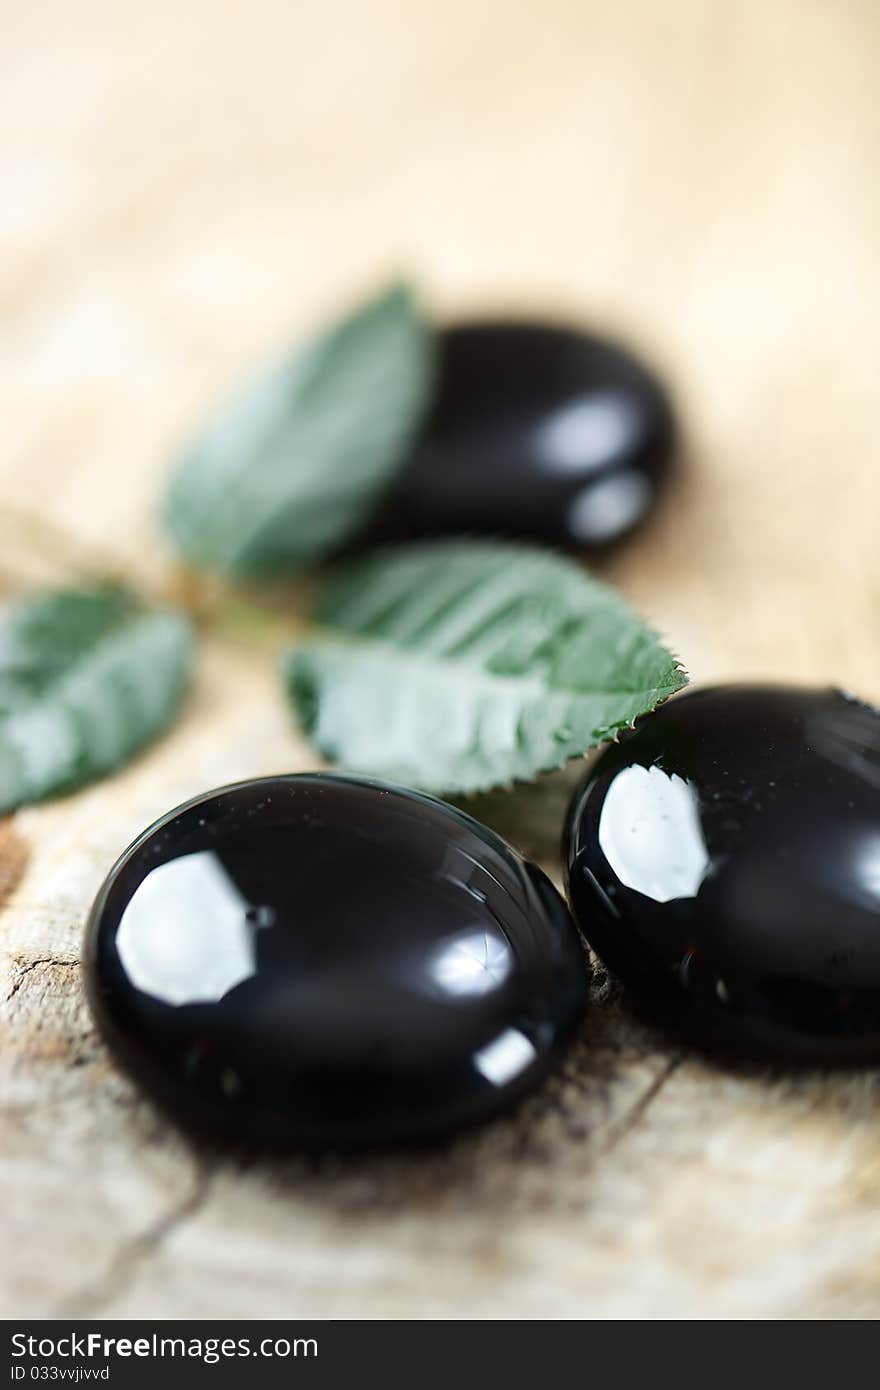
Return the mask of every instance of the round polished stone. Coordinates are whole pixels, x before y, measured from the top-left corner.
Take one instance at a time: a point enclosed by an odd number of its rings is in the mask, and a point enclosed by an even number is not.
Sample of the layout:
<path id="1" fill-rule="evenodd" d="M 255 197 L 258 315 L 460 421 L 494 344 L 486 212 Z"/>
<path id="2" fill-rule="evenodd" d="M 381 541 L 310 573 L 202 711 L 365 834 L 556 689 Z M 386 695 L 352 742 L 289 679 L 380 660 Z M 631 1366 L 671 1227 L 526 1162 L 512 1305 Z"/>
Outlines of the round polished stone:
<path id="1" fill-rule="evenodd" d="M 564 903 L 545 876 L 472 818 L 430 797 L 368 781 L 316 774 L 261 779 L 210 792 L 168 814 L 136 840 L 113 868 L 94 903 L 87 933 L 86 968 L 90 1004 L 110 1047 L 152 1095 L 188 1126 L 245 1141 L 335 1148 L 421 1141 L 485 1119 L 518 1099 L 548 1073 L 576 1029 L 586 998 L 587 971 L 579 939 Z"/>
<path id="2" fill-rule="evenodd" d="M 707 1045 L 770 1057 L 826 1063 L 880 1060 L 880 712 L 839 692 L 767 686 L 733 686 L 692 692 L 665 705 L 601 755 L 572 801 L 566 849 L 569 895 L 576 918 L 596 951 L 624 982 Z"/>
<path id="3" fill-rule="evenodd" d="M 612 543 L 645 519 L 668 472 L 673 441 L 673 418 L 667 395 L 655 377 L 629 353 L 611 343 L 571 330 L 539 324 L 490 322 L 456 326 L 439 335 L 438 389 L 433 411 L 417 444 L 383 501 L 368 538 L 374 542 L 463 533 L 507 535 L 580 550 Z"/>

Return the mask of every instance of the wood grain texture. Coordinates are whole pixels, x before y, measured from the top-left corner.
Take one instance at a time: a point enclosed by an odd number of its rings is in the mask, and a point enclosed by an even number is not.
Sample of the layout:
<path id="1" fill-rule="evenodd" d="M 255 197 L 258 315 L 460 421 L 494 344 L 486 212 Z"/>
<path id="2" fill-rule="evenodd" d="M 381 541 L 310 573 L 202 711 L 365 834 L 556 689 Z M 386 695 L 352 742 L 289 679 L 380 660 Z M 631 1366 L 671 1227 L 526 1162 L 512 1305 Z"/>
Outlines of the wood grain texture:
<path id="1" fill-rule="evenodd" d="M 390 270 L 409 267 L 440 316 L 492 307 L 561 312 L 636 341 L 675 382 L 687 433 L 684 468 L 654 525 L 607 564 L 608 573 L 670 638 L 697 680 L 758 675 L 839 683 L 880 698 L 880 315 L 880 198 L 878 194 L 880 10 L 872 0 L 618 0 L 545 0 L 545 4 L 372 0 L 127 3 L 40 0 L 4 9 L 0 126 L 0 354 L 4 383 L 0 513 L 14 502 L 149 578 L 166 562 L 151 524 L 169 453 L 238 376 Z M 116 1071 L 83 1009 L 77 960 L 88 902 L 113 858 L 150 819 L 211 783 L 314 762 L 289 728 L 269 660 L 229 640 L 210 639 L 183 723 L 159 746 L 105 785 L 14 818 L 17 884 L 0 917 L 4 974 L 0 1183 L 4 1245 L 2 1313 L 143 1315 L 853 1317 L 880 1315 L 880 1107 L 876 1074 L 787 1076 L 717 1069 L 671 1048 L 634 1020 L 605 985 L 566 1070 L 513 1117 L 432 1155 L 341 1162 L 255 1162 L 192 1150 Z M 6 527 L 3 572 L 31 554 L 23 529 Z"/>

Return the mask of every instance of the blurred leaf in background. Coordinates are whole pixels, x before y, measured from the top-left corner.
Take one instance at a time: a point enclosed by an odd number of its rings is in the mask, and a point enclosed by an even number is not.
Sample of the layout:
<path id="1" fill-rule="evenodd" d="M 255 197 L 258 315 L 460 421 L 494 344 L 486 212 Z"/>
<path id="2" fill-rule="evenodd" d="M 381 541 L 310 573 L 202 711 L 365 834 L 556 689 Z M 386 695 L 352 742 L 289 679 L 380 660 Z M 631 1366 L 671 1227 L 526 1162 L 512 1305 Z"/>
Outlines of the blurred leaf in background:
<path id="1" fill-rule="evenodd" d="M 171 482 L 165 509 L 166 528 L 184 559 L 194 566 L 251 578 L 298 571 L 339 545 L 364 522 L 379 494 L 407 452 L 428 403 L 432 374 L 433 339 L 409 289 L 399 283 L 339 322 L 237 396 L 182 461 Z"/>
<path id="2" fill-rule="evenodd" d="M 175 713 L 189 672 L 193 638 L 189 620 L 173 612 L 146 609 L 123 589 L 110 587 L 59 591 L 19 601 L 0 614 L 0 812 L 70 789 L 112 771 L 165 729 Z"/>

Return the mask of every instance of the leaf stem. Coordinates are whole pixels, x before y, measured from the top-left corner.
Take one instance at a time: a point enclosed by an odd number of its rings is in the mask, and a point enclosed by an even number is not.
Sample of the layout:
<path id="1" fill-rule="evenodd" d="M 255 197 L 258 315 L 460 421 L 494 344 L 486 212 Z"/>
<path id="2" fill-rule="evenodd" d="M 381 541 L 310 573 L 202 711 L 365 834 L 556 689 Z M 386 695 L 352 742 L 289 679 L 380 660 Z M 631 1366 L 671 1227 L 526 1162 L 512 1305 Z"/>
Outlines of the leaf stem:
<path id="1" fill-rule="evenodd" d="M 245 645 L 279 651 L 289 644 L 294 637 L 309 629 L 310 625 L 307 621 L 295 614 L 283 615 L 254 603 L 240 599 L 229 599 L 217 605 L 204 620 L 204 625 L 209 631 Z"/>
<path id="2" fill-rule="evenodd" d="M 0 588 L 12 594 L 32 585 L 27 569 L 34 563 L 77 583 L 91 585 L 125 585 L 146 602 L 157 603 L 185 611 L 201 628 L 252 646 L 279 648 L 309 624 L 295 610 L 284 613 L 266 603 L 231 593 L 228 588 L 190 570 L 170 567 L 160 578 L 137 576 L 122 557 L 84 543 L 56 522 L 0 499 L 0 535 L 6 543 L 4 549 L 14 548 L 23 563 L 10 562 L 8 555 L 0 557 Z"/>

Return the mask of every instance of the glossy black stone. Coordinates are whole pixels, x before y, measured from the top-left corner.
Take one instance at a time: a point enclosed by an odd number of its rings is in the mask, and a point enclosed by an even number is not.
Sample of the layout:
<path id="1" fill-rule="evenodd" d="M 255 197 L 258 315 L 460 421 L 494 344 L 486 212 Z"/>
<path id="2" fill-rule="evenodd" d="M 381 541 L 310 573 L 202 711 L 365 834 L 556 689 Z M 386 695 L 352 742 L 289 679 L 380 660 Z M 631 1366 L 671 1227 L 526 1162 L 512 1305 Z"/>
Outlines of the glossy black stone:
<path id="1" fill-rule="evenodd" d="M 880 1060 L 880 712 L 838 692 L 765 686 L 697 690 L 669 702 L 601 756 L 576 794 L 569 815 L 566 852 L 570 901 L 584 933 L 611 970 L 649 1002 L 709 1047 L 822 1064 Z"/>
<path id="2" fill-rule="evenodd" d="M 674 436 L 672 409 L 660 382 L 628 352 L 608 342 L 568 329 L 524 323 L 486 322 L 453 327 L 439 335 L 438 389 L 433 411 L 411 456 L 400 472 L 370 530 L 370 542 L 465 533 L 499 535 L 536 540 L 578 550 L 608 545 L 639 524 L 647 515 L 668 472 Z"/>
<path id="3" fill-rule="evenodd" d="M 86 971 L 91 1008 L 110 1046 L 150 1093 L 187 1126 L 249 1143 L 341 1148 L 423 1141 L 486 1118 L 517 1100 L 545 1075 L 575 1031 L 585 1003 L 588 967 L 566 906 L 544 875 L 473 819 L 430 797 L 368 781 L 317 774 L 260 779 L 211 792 L 176 810 L 145 832 L 114 866 L 93 907 L 87 934 Z"/>

